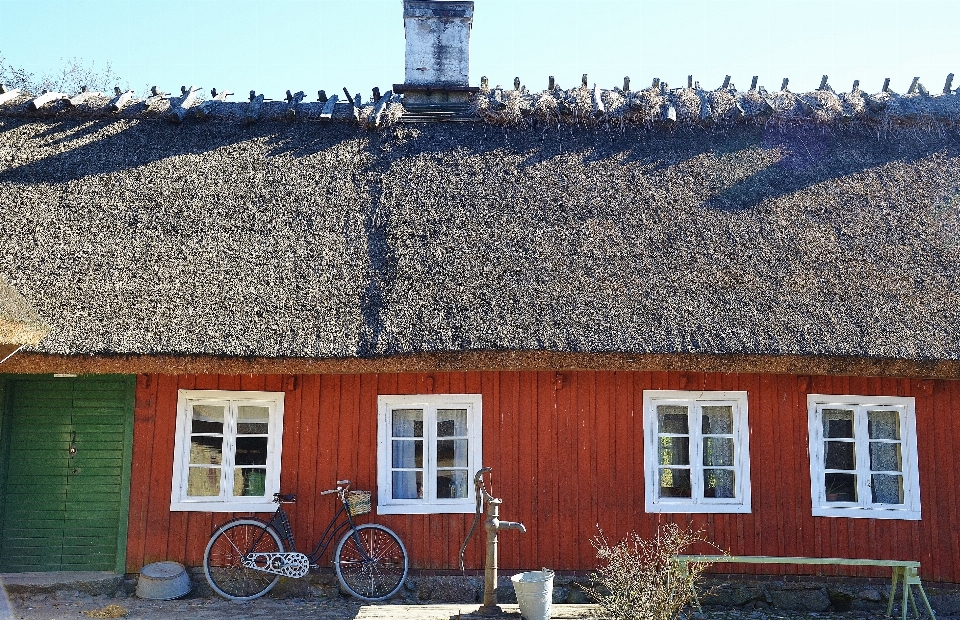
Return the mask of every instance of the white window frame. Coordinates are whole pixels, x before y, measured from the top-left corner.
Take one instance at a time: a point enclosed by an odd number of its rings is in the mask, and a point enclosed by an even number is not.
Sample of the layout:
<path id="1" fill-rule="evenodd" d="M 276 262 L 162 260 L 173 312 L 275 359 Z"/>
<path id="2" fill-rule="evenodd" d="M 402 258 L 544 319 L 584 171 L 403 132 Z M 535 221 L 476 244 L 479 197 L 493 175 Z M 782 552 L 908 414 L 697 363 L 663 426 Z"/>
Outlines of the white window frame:
<path id="1" fill-rule="evenodd" d="M 645 475 L 645 510 L 649 513 L 751 513 L 751 497 L 748 410 L 748 397 L 746 391 L 699 391 L 643 390 L 644 429 L 645 445 L 644 453 Z M 703 470 L 702 457 L 701 424 L 694 420 L 703 405 L 732 405 L 734 414 L 733 419 L 735 490 L 735 498 L 716 498 L 704 497 L 702 475 L 696 475 Z M 659 497 L 658 429 L 657 406 L 664 404 L 688 405 L 691 458 L 691 482 L 692 490 L 690 498 L 675 498 Z"/>
<path id="2" fill-rule="evenodd" d="M 808 405 L 808 424 L 812 509 L 812 516 L 885 519 L 921 520 L 921 512 L 915 410 L 915 398 L 908 397 L 810 394 L 807 399 Z M 904 492 L 904 504 L 898 505 L 872 504 L 869 500 L 869 449 L 856 449 L 856 462 L 860 502 L 826 502 L 824 440 L 820 412 L 825 408 L 854 409 L 854 440 L 856 444 L 868 443 L 866 411 L 872 407 L 887 409 L 895 409 L 901 412 L 901 458 Z"/>
<path id="3" fill-rule="evenodd" d="M 280 490 L 281 453 L 283 429 L 284 392 L 205 390 L 178 390 L 178 401 L 170 511 L 239 512 L 274 512 L 273 496 Z M 223 474 L 219 498 L 201 497 L 194 498 L 187 496 L 187 479 L 189 470 L 191 425 L 190 420 L 192 404 L 226 404 L 228 411 L 224 429 Z M 269 407 L 267 459 L 265 479 L 265 493 L 263 497 L 234 497 L 226 492 L 232 488 L 233 465 L 236 434 L 236 405 L 261 404 Z"/>
<path id="4" fill-rule="evenodd" d="M 473 513 L 476 507 L 476 501 L 473 476 L 482 466 L 482 398 L 480 394 L 435 394 L 431 395 L 378 395 L 378 479 L 377 510 L 379 514 L 418 514 Z M 424 498 L 408 499 L 393 499 L 391 467 L 392 463 L 391 414 L 392 409 L 405 409 L 416 408 L 424 410 Z M 436 427 L 435 416 L 438 409 L 467 409 L 468 451 L 468 497 L 459 499 L 436 499 Z"/>

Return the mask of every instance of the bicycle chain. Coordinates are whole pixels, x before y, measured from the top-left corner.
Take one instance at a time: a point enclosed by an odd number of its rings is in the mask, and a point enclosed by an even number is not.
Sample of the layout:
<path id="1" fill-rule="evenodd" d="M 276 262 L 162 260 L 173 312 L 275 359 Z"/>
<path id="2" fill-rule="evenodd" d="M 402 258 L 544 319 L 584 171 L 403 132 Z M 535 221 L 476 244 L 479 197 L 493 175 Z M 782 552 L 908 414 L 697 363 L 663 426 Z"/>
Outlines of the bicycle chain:
<path id="1" fill-rule="evenodd" d="M 300 578 L 307 574 L 309 567 L 309 560 L 307 556 L 298 552 L 286 552 L 282 553 L 249 553 L 241 560 L 241 564 L 246 568 L 293 578 Z"/>

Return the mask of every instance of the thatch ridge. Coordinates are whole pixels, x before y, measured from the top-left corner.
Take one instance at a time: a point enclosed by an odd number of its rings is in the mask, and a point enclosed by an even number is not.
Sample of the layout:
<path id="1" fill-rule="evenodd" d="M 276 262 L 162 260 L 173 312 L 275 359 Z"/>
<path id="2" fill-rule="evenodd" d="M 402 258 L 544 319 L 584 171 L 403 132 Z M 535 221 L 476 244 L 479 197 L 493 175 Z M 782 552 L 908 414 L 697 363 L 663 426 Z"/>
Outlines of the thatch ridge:
<path id="1" fill-rule="evenodd" d="M 469 118 L 496 125 L 515 125 L 561 123 L 591 126 L 629 124 L 669 127 L 675 124 L 705 126 L 768 123 L 809 123 L 827 125 L 858 123 L 873 125 L 956 124 L 960 119 L 960 89 L 951 89 L 949 80 L 942 93 L 931 93 L 917 82 L 907 94 L 898 94 L 887 88 L 872 95 L 856 86 L 849 92 L 837 92 L 825 81 L 823 87 L 807 93 L 794 93 L 786 89 L 769 91 L 762 87 L 741 91 L 732 84 L 710 91 L 699 87 L 671 88 L 656 79 L 651 87 L 639 90 L 578 87 L 537 91 L 483 86 L 471 102 Z M 328 121 L 357 123 L 367 128 L 386 128 L 405 118 L 402 97 L 387 92 L 382 100 L 370 99 L 356 107 L 354 100 L 344 99 L 329 106 L 325 94 L 322 101 L 309 101 L 302 92 L 283 101 L 264 101 L 262 95 L 243 101 L 227 101 L 219 97 L 205 101 L 192 89 L 180 95 L 160 93 L 141 99 L 131 98 L 118 110 L 116 97 L 95 93 L 73 106 L 67 98 L 56 99 L 37 108 L 34 94 L 12 93 L 0 105 L 0 116 L 57 119 L 166 119 L 173 122 L 307 122 Z"/>

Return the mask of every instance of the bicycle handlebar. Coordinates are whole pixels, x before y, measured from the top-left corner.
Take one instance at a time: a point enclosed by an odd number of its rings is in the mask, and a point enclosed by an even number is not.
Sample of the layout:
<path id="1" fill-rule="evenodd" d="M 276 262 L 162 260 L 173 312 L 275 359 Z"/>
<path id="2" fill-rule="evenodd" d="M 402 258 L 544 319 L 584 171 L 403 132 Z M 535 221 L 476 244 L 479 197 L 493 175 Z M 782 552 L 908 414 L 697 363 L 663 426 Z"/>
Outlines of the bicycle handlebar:
<path id="1" fill-rule="evenodd" d="M 320 495 L 327 495 L 344 491 L 348 488 L 351 482 L 350 480 L 337 480 L 337 488 L 324 491 L 321 491 Z"/>

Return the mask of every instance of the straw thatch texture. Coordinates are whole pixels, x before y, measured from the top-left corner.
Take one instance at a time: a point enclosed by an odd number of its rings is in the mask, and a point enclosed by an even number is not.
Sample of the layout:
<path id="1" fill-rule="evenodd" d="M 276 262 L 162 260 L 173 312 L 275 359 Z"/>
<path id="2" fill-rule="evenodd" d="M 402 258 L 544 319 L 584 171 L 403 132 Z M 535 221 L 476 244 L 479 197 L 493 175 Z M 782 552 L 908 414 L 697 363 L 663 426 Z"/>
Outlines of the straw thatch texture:
<path id="1" fill-rule="evenodd" d="M 41 320 L 37 313 L 25 298 L 21 295 L 0 274 L 0 345 L 34 345 L 41 341 L 47 334 L 49 329 Z M 6 355 L 0 355 L 1 360 Z"/>
<path id="2" fill-rule="evenodd" d="M 185 123 L 177 126 L 161 120 L 44 121 L 0 118 L 0 210 L 7 232 L 0 240 L 0 271 L 22 290 L 35 291 L 36 306 L 55 330 L 35 351 L 59 354 L 151 354 L 320 358 L 485 350 L 746 355 L 813 355 L 935 360 L 960 360 L 960 135 L 950 127 L 876 129 L 865 125 L 795 126 L 779 123 L 706 129 L 558 125 L 509 130 L 480 123 L 405 125 L 374 133 L 343 123 Z"/>

